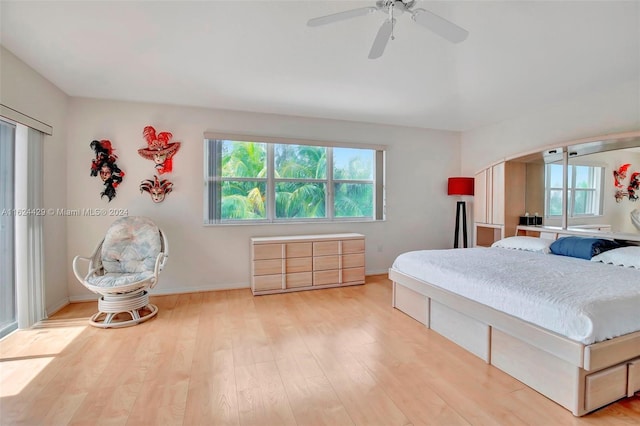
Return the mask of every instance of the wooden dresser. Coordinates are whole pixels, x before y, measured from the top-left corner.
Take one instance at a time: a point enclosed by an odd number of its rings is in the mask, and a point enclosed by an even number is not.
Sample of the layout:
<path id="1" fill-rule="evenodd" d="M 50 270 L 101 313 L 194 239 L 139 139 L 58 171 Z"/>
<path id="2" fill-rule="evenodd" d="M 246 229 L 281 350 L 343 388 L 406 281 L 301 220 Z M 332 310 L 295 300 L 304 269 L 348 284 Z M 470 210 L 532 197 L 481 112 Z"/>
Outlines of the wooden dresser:
<path id="1" fill-rule="evenodd" d="M 331 234 L 270 237 L 251 238 L 251 287 L 254 295 L 266 294 L 363 284 L 365 279 L 365 235 L 353 233 Z"/>

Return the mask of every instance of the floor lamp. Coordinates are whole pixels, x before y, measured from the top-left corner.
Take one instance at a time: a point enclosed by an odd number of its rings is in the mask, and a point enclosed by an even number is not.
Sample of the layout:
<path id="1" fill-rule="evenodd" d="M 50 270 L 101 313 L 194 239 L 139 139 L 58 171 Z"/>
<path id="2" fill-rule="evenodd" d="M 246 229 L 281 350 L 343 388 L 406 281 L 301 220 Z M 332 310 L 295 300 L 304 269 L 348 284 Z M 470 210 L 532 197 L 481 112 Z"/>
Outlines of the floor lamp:
<path id="1" fill-rule="evenodd" d="M 448 195 L 463 196 L 474 196 L 474 178 L 468 177 L 450 177 L 448 180 Z M 454 248 L 459 248 L 460 217 L 462 216 L 463 244 L 464 249 L 468 247 L 467 228 L 466 202 L 464 201 L 457 201 L 456 215 Z"/>

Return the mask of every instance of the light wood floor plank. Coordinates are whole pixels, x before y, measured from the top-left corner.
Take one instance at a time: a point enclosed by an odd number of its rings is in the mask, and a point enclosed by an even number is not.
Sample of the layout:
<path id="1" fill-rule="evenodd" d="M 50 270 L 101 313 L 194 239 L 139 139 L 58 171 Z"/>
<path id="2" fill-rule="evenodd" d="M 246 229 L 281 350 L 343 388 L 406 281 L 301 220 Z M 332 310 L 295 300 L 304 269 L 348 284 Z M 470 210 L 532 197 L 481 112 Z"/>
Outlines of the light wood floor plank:
<path id="1" fill-rule="evenodd" d="M 278 370 L 281 377 L 296 420 L 298 425 L 348 425 L 353 423 L 330 383 L 317 364 L 314 358 L 303 355 L 292 354 L 291 356 L 278 359 L 277 364 Z"/>
<path id="2" fill-rule="evenodd" d="M 640 396 L 626 399 L 578 419 L 558 405 L 391 307 L 391 284 L 385 276 L 367 277 L 367 285 L 254 297 L 248 289 L 151 297 L 160 310 L 156 318 L 137 326 L 113 330 L 88 327 L 87 318 L 96 311 L 96 302 L 71 304 L 32 330 L 19 330 L 0 341 L 0 425 L 310 425 L 516 425 L 627 426 L 640 424 Z"/>

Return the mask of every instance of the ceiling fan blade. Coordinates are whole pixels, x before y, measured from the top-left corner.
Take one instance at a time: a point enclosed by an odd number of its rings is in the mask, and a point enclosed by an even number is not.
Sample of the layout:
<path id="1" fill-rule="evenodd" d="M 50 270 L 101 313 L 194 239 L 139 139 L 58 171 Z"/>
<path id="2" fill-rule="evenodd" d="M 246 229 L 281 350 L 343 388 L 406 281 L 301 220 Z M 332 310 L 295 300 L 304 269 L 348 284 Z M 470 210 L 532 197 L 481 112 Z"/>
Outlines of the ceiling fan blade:
<path id="1" fill-rule="evenodd" d="M 458 43 L 464 41 L 468 36 L 468 31 L 445 19 L 433 13 L 423 9 L 416 9 L 411 16 L 413 20 L 420 25 L 425 27 L 440 36 L 454 43 Z"/>
<path id="2" fill-rule="evenodd" d="M 324 16 L 311 19 L 307 22 L 307 25 L 313 27 L 327 24 L 357 17 L 366 15 L 373 12 L 377 11 L 377 7 L 364 7 L 362 8 L 354 9 L 341 12 Z"/>
<path id="3" fill-rule="evenodd" d="M 391 37 L 393 26 L 395 23 L 395 19 L 391 20 L 387 19 L 382 25 L 379 29 L 368 56 L 369 59 L 375 59 L 380 57 L 383 53 L 390 37 Z"/>

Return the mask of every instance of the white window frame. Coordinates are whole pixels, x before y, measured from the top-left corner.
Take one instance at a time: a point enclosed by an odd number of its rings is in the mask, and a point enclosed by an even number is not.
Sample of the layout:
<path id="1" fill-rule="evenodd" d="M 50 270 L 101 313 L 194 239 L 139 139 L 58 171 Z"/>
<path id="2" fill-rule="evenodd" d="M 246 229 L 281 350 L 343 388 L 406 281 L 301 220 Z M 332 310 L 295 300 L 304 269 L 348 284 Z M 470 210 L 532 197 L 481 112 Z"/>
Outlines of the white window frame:
<path id="1" fill-rule="evenodd" d="M 296 223 L 341 222 L 362 222 L 381 221 L 385 220 L 384 173 L 386 150 L 386 146 L 380 145 L 347 143 L 267 137 L 263 136 L 213 133 L 204 133 L 204 195 L 203 212 L 205 225 L 272 224 Z M 269 196 L 266 205 L 266 219 L 242 219 L 236 220 L 220 218 L 219 196 L 220 184 L 223 180 L 243 181 L 264 181 L 266 185 L 266 191 Z M 247 141 L 267 144 L 267 178 L 223 178 L 218 175 L 219 171 L 216 162 L 221 154 L 217 148 L 216 142 L 221 140 L 238 141 Z M 276 218 L 275 205 L 275 186 L 277 182 L 300 182 L 321 183 L 326 185 L 325 196 L 325 217 L 319 218 Z M 319 146 L 327 149 L 327 179 L 287 178 L 275 178 L 275 149 L 276 144 L 290 144 L 304 146 Z M 373 184 L 373 216 L 359 217 L 334 217 L 334 187 L 335 183 L 348 184 Z M 333 148 L 339 148 L 366 149 L 375 151 L 373 180 L 346 180 L 333 178 Z"/>
<path id="2" fill-rule="evenodd" d="M 598 217 L 603 215 L 604 195 L 604 177 L 605 167 L 591 164 L 568 164 L 567 213 L 567 217 L 572 218 Z M 581 192 L 591 192 L 595 201 L 595 205 L 591 213 L 583 214 L 575 214 L 576 195 Z M 563 213 L 556 215 L 549 214 L 551 191 L 563 191 L 563 187 L 551 187 L 547 185 L 550 180 L 550 166 L 559 164 L 545 164 L 545 216 L 550 218 L 561 217 Z M 576 188 L 576 166 L 590 168 L 590 175 L 599 169 L 599 176 L 592 176 L 591 179 L 593 186 L 588 188 Z"/>

